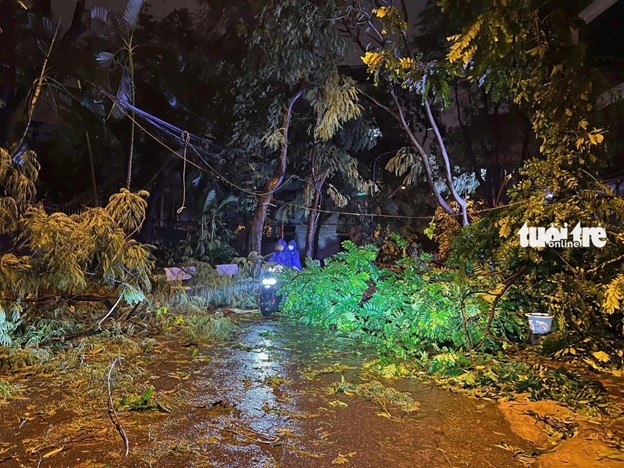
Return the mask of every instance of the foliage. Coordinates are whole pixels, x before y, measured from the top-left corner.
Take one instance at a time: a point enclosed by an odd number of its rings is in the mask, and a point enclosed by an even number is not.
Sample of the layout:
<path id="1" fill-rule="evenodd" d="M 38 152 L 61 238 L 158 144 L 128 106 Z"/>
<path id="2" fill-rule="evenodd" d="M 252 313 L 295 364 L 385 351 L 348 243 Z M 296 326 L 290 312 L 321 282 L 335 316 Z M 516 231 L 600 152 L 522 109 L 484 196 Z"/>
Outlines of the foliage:
<path id="1" fill-rule="evenodd" d="M 0 287 L 5 299 L 15 303 L 3 309 L 0 315 L 0 338 L 6 345 L 9 332 L 14 330 L 20 314 L 19 302 L 26 298 L 35 299 L 43 293 L 61 295 L 65 293 L 77 294 L 103 286 L 110 288 L 120 285 L 119 294 L 130 305 L 144 299 L 143 292 L 150 289 L 149 273 L 152 266 L 150 247 L 139 243 L 130 237 L 142 224 L 145 214 L 147 192 L 131 193 L 123 189 L 120 193 L 113 195 L 105 208 L 90 208 L 79 214 L 69 216 L 63 213 L 48 214 L 39 206 L 32 203 L 39 166 L 34 152 L 26 152 L 12 159 L 6 150 L 0 148 L 0 184 L 3 188 L 0 216 L 0 225 L 10 240 L 10 246 L 0 259 Z"/>
<path id="2" fill-rule="evenodd" d="M 406 413 L 414 413 L 420 409 L 420 403 L 414 400 L 408 392 L 401 392 L 393 388 L 384 386 L 383 384 L 375 380 L 366 383 L 356 384 L 349 383 L 345 381 L 344 376 L 341 376 L 341 380 L 333 384 L 328 390 L 329 395 L 342 393 L 349 395 L 357 395 L 373 403 L 383 410 L 382 416 L 391 417 L 390 407 L 394 406 Z"/>
<path id="3" fill-rule="evenodd" d="M 448 346 L 454 349 L 468 349 L 481 340 L 486 349 L 499 350 L 501 345 L 488 335 L 492 331 L 520 339 L 525 333 L 521 324 L 524 318 L 514 310 L 512 305 L 503 300 L 504 310 L 488 323 L 494 294 L 480 289 L 473 290 L 460 272 L 424 268 L 421 262 L 402 260 L 400 273 L 381 269 L 373 264 L 378 250 L 372 246 L 357 247 L 347 240 L 343 245 L 345 251 L 338 254 L 323 267 L 312 265 L 298 273 L 286 272 L 287 277 L 280 289 L 284 297 L 280 306 L 282 310 L 299 317 L 303 322 L 336 328 L 340 331 L 372 341 L 388 352 L 401 356 L 415 355 L 424 350 Z"/>
<path id="4" fill-rule="evenodd" d="M 621 316 L 614 316 L 620 306 L 619 266 L 624 255 L 623 230 L 624 202 L 599 180 L 606 134 L 605 129 L 594 127 L 596 93 L 592 86 L 592 70 L 588 69 L 584 45 L 574 41 L 570 29 L 579 10 L 575 2 L 562 6 L 553 2 L 526 2 L 510 4 L 485 0 L 469 5 L 451 0 L 439 2 L 445 12 L 462 25 L 461 33 L 450 37 L 448 60 L 456 76 L 468 79 L 482 87 L 490 87 L 502 81 L 509 83 L 515 102 L 529 116 L 534 135 L 540 143 L 540 158 L 529 160 L 520 171 L 521 179 L 509 190 L 510 204 L 484 216 L 462 232 L 456 240 L 451 262 L 468 273 L 478 271 L 486 275 L 512 275 L 521 270 L 525 272 L 516 280 L 518 289 L 524 292 L 524 305 L 553 314 L 562 330 L 588 331 L 609 330 L 621 336 L 623 330 Z M 576 225 L 605 227 L 609 240 L 604 248 L 520 248 L 518 230 L 526 223 L 530 226 L 568 226 L 570 230 Z"/>
<path id="5" fill-rule="evenodd" d="M 197 273 L 190 282 L 194 294 L 203 298 L 208 305 L 219 307 L 226 306 L 245 308 L 255 308 L 257 304 L 257 294 L 259 290 L 259 283 L 256 279 L 240 274 L 235 276 L 229 275 L 221 275 L 216 269 L 204 264 L 203 268 L 199 268 Z"/>
<path id="6" fill-rule="evenodd" d="M 316 151 L 308 151 L 307 142 L 330 148 L 322 143 L 330 141 L 345 123 L 359 117 L 362 110 L 354 80 L 339 74 L 339 65 L 344 61 L 345 43 L 340 34 L 336 18 L 342 13 L 335 2 L 318 3 L 307 0 L 258 2 L 257 24 L 249 36 L 249 51 L 243 63 L 243 72 L 237 81 L 237 103 L 235 111 L 238 118 L 233 137 L 233 143 L 246 154 L 245 171 L 250 171 L 247 161 L 252 160 L 250 180 L 254 182 L 253 190 L 258 199 L 250 234 L 250 250 L 260 251 L 262 231 L 271 199 L 282 186 L 287 167 L 293 159 L 294 141 L 304 142 L 302 154 L 314 157 Z M 313 161 L 310 165 L 311 180 L 307 189 L 305 208 L 311 205 L 316 209 L 316 203 L 309 203 L 313 191 L 317 197 L 327 175 L 314 174 L 319 166 L 324 173 L 326 168 Z M 328 192 L 332 198 L 344 202 L 335 189 Z M 347 169 L 353 171 L 349 155 L 345 154 L 340 159 L 348 162 Z M 277 156 L 268 156 L 278 150 Z"/>
<path id="7" fill-rule="evenodd" d="M 194 259 L 179 266 L 191 275 L 191 279 L 185 282 L 177 281 L 167 281 L 165 275 L 158 275 L 154 277 L 154 289 L 150 297 L 150 310 L 156 314 L 160 321 L 166 328 L 173 325 L 177 326 L 179 321 L 184 322 L 184 317 L 189 316 L 206 314 L 211 308 L 226 307 L 246 309 L 256 309 L 259 291 L 261 286 L 258 278 L 264 264 L 264 259 L 255 253 L 251 253 L 249 257 L 234 258 L 233 262 L 238 266 L 238 274 L 234 276 L 230 275 L 221 275 L 216 268 L 209 264 Z"/>
<path id="8" fill-rule="evenodd" d="M 132 411 L 143 411 L 158 410 L 164 412 L 169 412 L 159 403 L 154 394 L 155 390 L 153 386 L 149 386 L 140 396 L 124 396 L 116 406 L 116 409 L 121 410 L 126 409 Z"/>
<path id="9" fill-rule="evenodd" d="M 434 354 L 424 353 L 412 360 L 403 362 L 388 358 L 381 358 L 376 361 L 368 362 L 365 367 L 374 374 L 389 378 L 404 378 L 421 376 L 423 369 L 440 384 L 452 387 L 479 397 L 494 398 L 508 398 L 519 393 L 526 394 L 533 400 L 556 400 L 570 407 L 592 414 L 609 411 L 609 403 L 605 389 L 600 383 L 578 375 L 570 370 L 543 365 L 538 357 L 534 355 L 519 357 L 505 357 L 501 353 L 494 355 L 486 353 L 466 353 L 446 348 Z"/>
<path id="10" fill-rule="evenodd" d="M 131 235 L 139 230 L 145 218 L 147 205 L 146 199 L 150 194 L 143 190 L 133 193 L 126 189 L 122 188 L 119 193 L 115 194 L 110 197 L 109 202 L 105 209 L 115 223 L 129 235 Z"/>
<path id="11" fill-rule="evenodd" d="M 575 365 L 587 366 L 594 371 L 604 373 L 610 373 L 621 378 L 624 373 L 624 351 L 619 341 L 603 336 L 587 336 L 576 334 L 552 334 L 544 340 L 541 347 L 542 353 L 560 361 Z"/>
<path id="12" fill-rule="evenodd" d="M 441 194 L 446 190 L 459 209 L 457 213 L 462 215 L 462 226 L 469 223 L 466 208 L 466 198 L 456 189 L 457 181 L 453 176 L 453 166 L 442 133 L 432 110 L 432 105 L 438 104 L 445 108 L 449 103 L 452 74 L 448 64 L 440 60 L 427 60 L 422 53 L 414 53 L 408 35 L 408 9 L 403 2 L 400 7 L 385 6 L 367 11 L 361 8 L 357 13 L 356 24 L 367 24 L 373 41 L 361 58 L 376 86 L 384 85 L 388 90 L 391 103 L 388 107 L 374 98 L 370 98 L 377 106 L 387 111 L 401 127 L 409 143 L 409 147 L 400 149 L 396 156 L 389 162 L 387 168 L 401 176 L 406 174 L 405 181 L 413 182 L 424 177 L 434 195 L 438 205 L 451 215 L 457 214 Z M 417 128 L 411 115 L 415 112 L 426 127 L 433 130 L 434 136 L 432 147 L 436 153 L 431 153 L 425 144 L 427 132 L 424 140 L 417 133 Z M 459 185 L 465 186 L 468 178 L 464 176 Z"/>
<path id="13" fill-rule="evenodd" d="M 63 213 L 47 214 L 43 209 L 28 202 L 33 196 L 29 187 L 33 186 L 38 172 L 19 169 L 21 163 L 13 163 L 5 150 L 1 150 L 4 176 L 3 182 L 7 188 L 5 198 L 13 200 L 15 206 L 23 206 L 20 212 L 4 213 L 2 225 L 7 226 L 14 224 L 14 229 L 4 230 L 14 238 L 14 245 L 19 240 L 19 248 L 13 248 L 0 259 L 0 287 L 5 291 L 12 291 L 17 298 L 28 295 L 37 296 L 41 290 L 77 292 L 87 289 L 88 273 L 103 284 L 111 286 L 117 282 L 129 283 L 133 286 L 150 289 L 148 274 L 151 264 L 149 248 L 131 239 L 129 235 L 139 227 L 145 214 L 145 192 L 133 194 L 124 190 L 113 196 L 107 208 L 94 208 L 77 215 L 68 216 Z M 11 183 L 11 175 L 19 172 L 21 181 L 17 187 Z M 33 163 L 24 163 L 28 167 L 36 167 Z M 22 254 L 27 249 L 31 255 Z M 16 217 L 17 223 L 11 222 Z"/>
<path id="14" fill-rule="evenodd" d="M 459 219 L 455 216 L 450 215 L 440 207 L 437 207 L 434 215 L 429 225 L 424 231 L 425 235 L 436 242 L 438 245 L 438 258 L 444 262 L 448 259 L 452 251 L 453 241 L 462 231 L 462 227 Z M 478 217 L 478 210 L 475 208 L 481 205 L 470 200 L 467 203 L 467 210 L 473 223 Z"/>
<path id="15" fill-rule="evenodd" d="M 223 217 L 226 212 L 231 210 L 233 205 L 239 201 L 238 197 L 231 195 L 225 197 L 217 201 L 217 192 L 213 189 L 208 192 L 205 198 L 201 212 L 200 223 L 200 228 L 198 232 L 196 243 L 195 256 L 201 259 L 214 263 L 224 263 L 228 262 L 237 254 L 227 243 L 232 239 L 233 234 L 224 223 Z"/>
<path id="16" fill-rule="evenodd" d="M 11 345 L 13 341 L 11 336 L 18 326 L 20 322 L 21 307 L 15 303 L 9 303 L 6 311 L 4 307 L 0 302 L 0 346 L 6 346 Z"/>
<path id="17" fill-rule="evenodd" d="M 239 327 L 229 318 L 223 316 L 222 312 L 218 310 L 213 314 L 205 314 L 185 317 L 182 327 L 182 333 L 185 338 L 194 343 L 203 343 L 218 340 L 228 340 L 235 334 Z"/>
<path id="18" fill-rule="evenodd" d="M 353 332 L 359 329 L 356 315 L 364 292 L 368 287 L 369 281 L 378 279 L 380 271 L 373 263 L 377 255 L 377 248 L 370 246 L 358 247 L 350 241 L 344 241 L 343 246 L 346 251 L 338 253 L 333 259 L 326 260 L 326 266 L 322 268 L 310 261 L 299 273 L 285 272 L 285 281 L 281 281 L 280 293 L 285 294 L 280 306 L 281 310 L 299 315 L 304 323 L 336 326 L 340 331 Z"/>
<path id="19" fill-rule="evenodd" d="M 333 364 L 320 369 L 311 367 L 303 369 L 302 373 L 307 380 L 315 380 L 318 376 L 323 375 L 342 372 L 347 369 L 353 369 L 355 368 L 344 364 L 340 364 L 336 363 L 338 364 Z"/>

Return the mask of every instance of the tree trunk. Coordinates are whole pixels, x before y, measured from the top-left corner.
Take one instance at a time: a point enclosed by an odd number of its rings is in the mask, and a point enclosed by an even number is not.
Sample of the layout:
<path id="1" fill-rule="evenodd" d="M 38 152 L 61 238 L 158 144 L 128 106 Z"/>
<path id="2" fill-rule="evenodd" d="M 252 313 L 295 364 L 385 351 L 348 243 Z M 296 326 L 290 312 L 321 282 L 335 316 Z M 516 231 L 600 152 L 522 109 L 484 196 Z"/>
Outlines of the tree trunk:
<path id="1" fill-rule="evenodd" d="M 319 181 L 314 183 L 314 188 L 315 192 L 313 204 L 310 210 L 307 229 L 306 238 L 305 256 L 314 259 L 316 253 L 315 250 L 315 242 L 318 218 L 319 218 L 319 212 L 318 212 L 322 188 L 325 181 L 325 176 Z"/>
<path id="2" fill-rule="evenodd" d="M 288 133 L 291 120 L 293 107 L 295 103 L 302 94 L 303 90 L 300 86 L 297 91 L 289 97 L 287 106 L 284 112 L 282 123 L 282 146 L 280 150 L 278 162 L 273 175 L 263 187 L 262 194 L 258 196 L 258 204 L 254 214 L 250 231 L 249 250 L 261 253 L 262 240 L 264 224 L 266 219 L 268 204 L 272 201 L 273 195 L 283 180 L 287 165 L 288 145 Z"/>
<path id="3" fill-rule="evenodd" d="M 453 197 L 459 206 L 460 206 L 462 218 L 462 225 L 466 227 L 469 223 L 467 212 L 467 204 L 466 199 L 460 196 L 455 189 L 452 178 L 450 159 L 448 155 L 447 150 L 436 122 L 433 117 L 429 103 L 427 99 L 424 99 L 424 103 L 427 116 L 431 124 L 437 139 L 438 145 L 441 151 L 444 164 L 444 171 L 448 187 Z"/>
<path id="4" fill-rule="evenodd" d="M 331 214 L 325 213 L 318 213 L 315 232 L 314 234 L 313 243 L 314 246 L 313 249 L 317 257 L 319 255 L 319 251 L 320 235 L 321 229 L 324 223 L 326 223 L 331 216 Z"/>
<path id="5" fill-rule="evenodd" d="M 126 186 L 127 190 L 131 189 L 134 153 L 135 129 L 135 119 L 136 117 L 134 109 L 135 103 L 135 94 L 134 71 L 133 51 L 132 40 L 133 38 L 131 34 L 128 46 L 128 64 L 130 77 L 131 95 L 131 102 L 133 109 L 130 113 L 131 124 L 130 133 L 130 141 L 128 161 Z M 123 74 L 122 79 L 123 81 Z"/>
<path id="6" fill-rule="evenodd" d="M 412 146 L 417 152 L 421 159 L 428 184 L 433 192 L 438 204 L 449 214 L 454 215 L 456 214 L 452 208 L 448 204 L 441 195 L 440 191 L 437 188 L 433 176 L 433 172 L 429 163 L 428 156 L 407 122 L 402 108 L 395 92 L 391 90 L 391 94 L 395 104 L 398 113 L 397 118 L 410 139 Z"/>

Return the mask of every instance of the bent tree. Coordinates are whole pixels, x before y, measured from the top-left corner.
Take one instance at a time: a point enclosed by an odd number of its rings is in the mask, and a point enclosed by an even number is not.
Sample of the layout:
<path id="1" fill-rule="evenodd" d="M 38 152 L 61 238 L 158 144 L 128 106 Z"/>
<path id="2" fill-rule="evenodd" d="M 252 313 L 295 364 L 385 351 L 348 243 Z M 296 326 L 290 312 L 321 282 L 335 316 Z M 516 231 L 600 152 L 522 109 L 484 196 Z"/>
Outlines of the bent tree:
<path id="1" fill-rule="evenodd" d="M 370 101 L 390 114 L 404 132 L 409 142 L 411 151 L 403 151 L 389 166 L 399 175 L 407 173 L 424 175 L 438 205 L 451 216 L 459 215 L 464 226 L 469 224 L 467 201 L 460 193 L 453 178 L 453 168 L 447 148 L 432 107 L 437 104 L 445 107 L 449 101 L 451 73 L 447 64 L 436 61 L 426 61 L 421 54 L 415 53 L 408 37 L 408 14 L 404 1 L 400 7 L 388 6 L 370 10 L 358 8 L 348 22 L 343 20 L 343 25 L 359 45 L 364 53 L 362 60 L 367 66 L 376 88 L 383 89 L 387 103 L 372 95 L 367 95 Z M 420 139 L 409 115 L 415 111 L 420 113 L 421 118 L 433 132 L 437 156 L 429 154 L 425 145 Z M 365 48 L 359 36 L 364 24 L 371 46 Z M 457 206 L 458 211 L 442 196 L 444 186 Z"/>
<path id="2" fill-rule="evenodd" d="M 5 315 L 2 308 L 9 308 L 11 325 L 0 329 L 0 343 L 9 344 L 11 339 L 10 333 L 18 323 L 25 303 L 36 302 L 52 297 L 62 300 L 75 301 L 100 295 L 107 289 L 116 289 L 117 300 L 111 311 L 122 301 L 132 305 L 141 302 L 151 287 L 149 274 L 154 265 L 149 246 L 137 242 L 132 237 L 140 228 L 145 218 L 148 193 L 144 191 L 132 193 L 124 189 L 110 197 L 109 203 L 103 208 L 89 208 L 79 214 L 68 216 L 63 213 L 47 214 L 42 207 L 34 202 L 40 166 L 34 151 L 26 151 L 12 158 L 7 150 L 0 147 L 0 234 L 9 240 L 8 245 L 0 250 L 0 287 L 3 292 L 0 298 L 0 315 Z"/>

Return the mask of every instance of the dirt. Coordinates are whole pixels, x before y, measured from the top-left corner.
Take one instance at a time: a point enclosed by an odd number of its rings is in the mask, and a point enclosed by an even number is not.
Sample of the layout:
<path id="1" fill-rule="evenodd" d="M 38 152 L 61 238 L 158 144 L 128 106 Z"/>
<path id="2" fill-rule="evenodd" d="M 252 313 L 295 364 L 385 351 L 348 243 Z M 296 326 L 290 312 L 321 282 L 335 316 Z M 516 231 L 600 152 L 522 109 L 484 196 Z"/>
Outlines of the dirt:
<path id="1" fill-rule="evenodd" d="M 621 415 L 605 420 L 599 417 L 591 417 L 577 413 L 553 401 L 530 401 L 520 394 L 516 400 L 500 402 L 499 405 L 513 432 L 531 443 L 541 453 L 537 461 L 540 468 L 568 467 L 573 468 L 596 467 L 624 467 L 624 455 L 619 446 L 624 435 L 624 421 Z"/>
<path id="2" fill-rule="evenodd" d="M 124 443 L 108 416 L 105 371 L 109 363 L 105 361 L 99 374 L 90 380 L 69 375 L 20 375 L 12 380 L 25 386 L 20 398 L 0 407 L 0 467 L 41 466 L 129 466 L 304 467 L 343 466 L 372 467 L 428 467 L 447 466 L 502 467 L 525 466 L 539 460 L 532 457 L 549 439 L 532 438 L 519 427 L 536 423 L 522 418 L 526 408 L 473 398 L 412 379 L 376 379 L 385 386 L 406 393 L 421 404 L 418 410 L 407 414 L 399 408 L 382 407 L 357 395 L 328 394 L 328 388 L 337 382 L 362 383 L 372 378 L 362 370 L 363 362 L 374 357 L 374 350 L 359 342 L 280 318 L 253 317 L 239 318 L 240 329 L 234 342 L 198 346 L 178 340 L 159 339 L 149 353 L 127 356 L 113 382 L 113 401 L 120 402 L 125 386 L 143 389 L 153 386 L 161 410 L 133 411 L 119 407 L 118 415 L 130 443 L 129 455 L 124 457 Z M 330 366 L 337 370 L 310 379 L 312 372 Z M 582 436 L 565 439 L 560 444 L 584 444 Z M 548 460 L 547 453 L 539 458 L 544 466 L 562 466 Z M 591 452 L 583 462 L 600 458 L 603 452 Z M 97 348 L 86 355 L 97 357 Z M 564 466 L 595 466 L 569 464 Z"/>

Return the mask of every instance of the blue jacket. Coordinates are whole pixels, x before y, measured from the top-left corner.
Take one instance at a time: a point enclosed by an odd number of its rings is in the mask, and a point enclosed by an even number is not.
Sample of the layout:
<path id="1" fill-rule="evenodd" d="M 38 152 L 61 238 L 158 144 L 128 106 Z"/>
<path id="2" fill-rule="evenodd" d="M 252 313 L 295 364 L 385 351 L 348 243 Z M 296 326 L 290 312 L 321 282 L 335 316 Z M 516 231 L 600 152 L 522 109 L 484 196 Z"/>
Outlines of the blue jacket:
<path id="1" fill-rule="evenodd" d="M 268 260 L 269 262 L 281 264 L 288 268 L 292 268 L 292 259 L 289 251 L 288 250 L 286 242 L 282 238 L 277 242 L 277 246 L 281 245 L 283 248 L 283 250 L 275 250 L 275 251 Z"/>
<path id="2" fill-rule="evenodd" d="M 297 269 L 297 270 L 301 270 L 301 265 L 299 253 L 298 251 L 296 242 L 293 240 L 288 243 L 289 250 L 288 251 L 291 257 L 291 267 Z M 292 247 L 292 250 L 290 250 L 290 247 Z"/>

